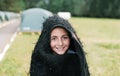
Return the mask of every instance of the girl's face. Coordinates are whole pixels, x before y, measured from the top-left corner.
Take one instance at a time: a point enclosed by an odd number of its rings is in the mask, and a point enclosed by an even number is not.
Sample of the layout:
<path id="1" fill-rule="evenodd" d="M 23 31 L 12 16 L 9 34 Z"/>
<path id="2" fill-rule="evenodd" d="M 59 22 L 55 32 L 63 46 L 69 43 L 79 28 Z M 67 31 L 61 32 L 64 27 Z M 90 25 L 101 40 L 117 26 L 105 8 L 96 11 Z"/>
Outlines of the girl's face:
<path id="1" fill-rule="evenodd" d="M 70 43 L 70 39 L 66 30 L 60 27 L 56 27 L 56 28 L 52 30 L 51 34 L 51 38 L 50 41 L 51 39 L 50 45 L 53 51 L 58 54 L 61 55 L 62 55 L 66 52 L 69 47 Z"/>

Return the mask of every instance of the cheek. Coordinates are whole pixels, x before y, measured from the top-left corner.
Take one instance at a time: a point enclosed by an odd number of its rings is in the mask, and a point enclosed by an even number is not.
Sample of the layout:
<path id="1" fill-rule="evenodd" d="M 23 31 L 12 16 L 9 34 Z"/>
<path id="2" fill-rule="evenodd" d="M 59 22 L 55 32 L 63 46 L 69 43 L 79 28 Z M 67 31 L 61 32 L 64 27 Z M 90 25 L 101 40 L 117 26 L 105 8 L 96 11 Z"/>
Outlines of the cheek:
<path id="1" fill-rule="evenodd" d="M 69 47 L 70 45 L 70 40 L 68 40 L 64 43 Z"/>
<path id="2" fill-rule="evenodd" d="M 51 41 L 50 44 L 51 49 L 52 48 L 55 47 L 55 43 Z"/>

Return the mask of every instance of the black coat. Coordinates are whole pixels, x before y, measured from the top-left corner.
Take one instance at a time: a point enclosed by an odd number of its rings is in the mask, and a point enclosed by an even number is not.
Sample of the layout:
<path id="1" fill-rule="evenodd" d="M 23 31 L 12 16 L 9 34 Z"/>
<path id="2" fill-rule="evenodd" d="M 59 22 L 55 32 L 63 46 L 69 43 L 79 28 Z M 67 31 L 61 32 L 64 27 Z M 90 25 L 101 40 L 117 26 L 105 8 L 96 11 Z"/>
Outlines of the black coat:
<path id="1" fill-rule="evenodd" d="M 74 30 L 69 23 L 69 22 L 57 16 L 53 16 L 49 18 L 44 22 L 43 27 L 43 29 L 41 34 L 36 45 L 32 54 L 31 60 L 30 71 L 30 76 L 90 76 L 89 74 L 88 67 L 82 47 L 81 43 L 76 34 Z M 66 29 L 69 34 L 70 38 L 70 46 L 68 50 L 64 55 L 60 55 L 53 53 L 53 52 L 50 47 L 50 34 L 53 28 L 55 28 L 56 27 L 61 27 L 65 29 Z"/>
<path id="2" fill-rule="evenodd" d="M 61 60 L 61 62 L 55 64 L 45 63 L 44 63 L 40 61 L 39 62 L 38 64 L 38 60 L 32 67 L 35 69 L 31 71 L 31 76 L 80 76 L 80 65 L 79 64 L 77 55 L 73 54 L 67 54 L 67 57 L 63 60 Z"/>

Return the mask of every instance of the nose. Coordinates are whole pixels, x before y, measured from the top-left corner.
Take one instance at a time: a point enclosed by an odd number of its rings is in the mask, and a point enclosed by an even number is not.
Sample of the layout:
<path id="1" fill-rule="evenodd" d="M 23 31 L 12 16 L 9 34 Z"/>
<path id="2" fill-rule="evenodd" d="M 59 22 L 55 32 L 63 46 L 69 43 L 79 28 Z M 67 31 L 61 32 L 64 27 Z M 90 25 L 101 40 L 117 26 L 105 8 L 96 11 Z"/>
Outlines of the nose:
<path id="1" fill-rule="evenodd" d="M 58 41 L 58 45 L 63 45 L 63 43 L 62 39 L 59 39 Z"/>

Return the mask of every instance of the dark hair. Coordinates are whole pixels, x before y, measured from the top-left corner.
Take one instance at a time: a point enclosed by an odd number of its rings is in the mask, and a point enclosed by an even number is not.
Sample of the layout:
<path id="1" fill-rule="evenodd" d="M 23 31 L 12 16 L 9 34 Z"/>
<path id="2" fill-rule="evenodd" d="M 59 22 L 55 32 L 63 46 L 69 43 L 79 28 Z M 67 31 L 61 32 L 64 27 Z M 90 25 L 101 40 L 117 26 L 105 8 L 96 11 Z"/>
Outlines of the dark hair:
<path id="1" fill-rule="evenodd" d="M 81 70 L 77 73 L 81 73 L 78 75 L 79 74 L 75 75 L 69 75 L 70 76 L 90 76 L 87 63 L 84 52 L 81 42 L 77 36 L 75 31 L 71 25 L 68 21 L 56 15 L 55 15 L 53 16 L 52 16 L 47 19 L 46 20 L 43 24 L 43 29 L 39 38 L 37 42 L 33 52 L 32 55 L 31 60 L 30 75 L 33 76 L 44 76 L 42 75 L 49 76 L 55 76 L 57 75 L 47 74 L 46 75 L 45 73 L 47 73 L 42 71 L 44 70 L 40 67 L 44 67 L 43 68 L 47 66 L 50 68 L 56 68 L 60 69 L 61 67 L 59 66 L 65 65 L 61 62 L 65 62 L 67 63 L 72 61 L 67 58 L 69 58 L 72 56 L 66 55 L 67 54 L 61 56 L 56 54 L 52 54 L 50 50 L 51 50 L 50 43 L 50 34 L 52 29 L 56 27 L 61 27 L 66 29 L 70 35 L 70 42 L 71 42 L 70 46 L 70 50 L 74 51 L 75 53 L 75 57 L 77 62 L 75 64 L 78 63 L 78 68 Z M 74 64 L 73 64 L 69 65 L 69 67 L 73 67 L 74 69 Z M 69 74 L 60 74 L 63 75 L 67 75 Z M 43 73 L 44 73 L 43 75 L 42 73 Z M 74 59 L 73 60 L 74 62 Z M 48 73 L 48 70 L 47 72 Z M 70 71 L 69 72 L 70 74 Z"/>

